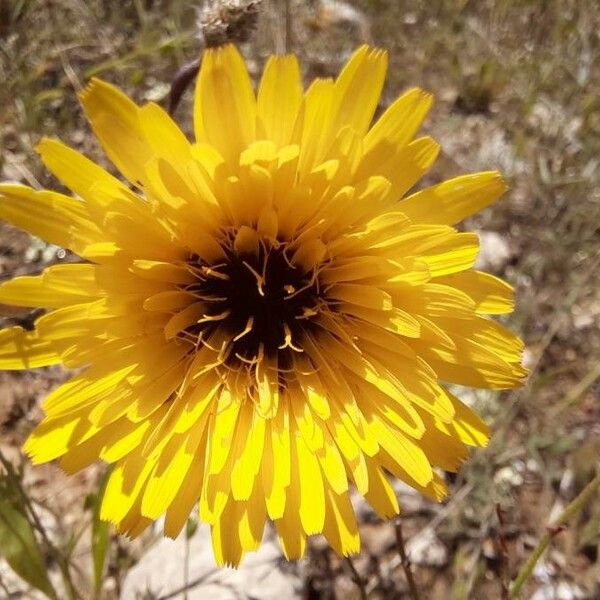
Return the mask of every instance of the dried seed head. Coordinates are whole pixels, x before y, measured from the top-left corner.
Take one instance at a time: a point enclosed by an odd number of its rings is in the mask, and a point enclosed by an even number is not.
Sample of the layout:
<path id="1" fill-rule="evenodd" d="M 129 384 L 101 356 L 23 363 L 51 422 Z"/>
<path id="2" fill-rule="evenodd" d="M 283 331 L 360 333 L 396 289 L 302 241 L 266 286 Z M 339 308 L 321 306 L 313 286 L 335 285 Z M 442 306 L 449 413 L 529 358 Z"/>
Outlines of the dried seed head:
<path id="1" fill-rule="evenodd" d="M 213 0 L 202 7 L 199 12 L 197 22 L 200 37 L 206 47 L 216 47 L 230 42 L 241 43 L 247 41 L 254 30 L 259 12 L 262 0 Z"/>

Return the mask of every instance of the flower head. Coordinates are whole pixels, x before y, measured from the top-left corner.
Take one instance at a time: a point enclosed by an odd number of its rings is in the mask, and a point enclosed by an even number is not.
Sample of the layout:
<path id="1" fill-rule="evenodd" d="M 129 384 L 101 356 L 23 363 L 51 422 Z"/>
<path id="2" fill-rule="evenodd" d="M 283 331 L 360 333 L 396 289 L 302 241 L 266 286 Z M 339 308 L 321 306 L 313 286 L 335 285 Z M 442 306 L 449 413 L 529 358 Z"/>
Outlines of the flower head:
<path id="1" fill-rule="evenodd" d="M 139 107 L 111 85 L 94 79 L 80 98 L 99 142 L 129 183 L 123 183 L 74 150 L 45 138 L 37 148 L 44 163 L 76 196 L 6 184 L 0 186 L 0 217 L 81 256 L 82 263 L 50 266 L 39 276 L 19 277 L 0 285 L 0 302 L 53 309 L 37 320 L 34 332 L 13 327 L 0 331 L 0 369 L 23 369 L 61 363 L 81 372 L 45 398 L 45 417 L 24 446 L 36 464 L 58 458 L 65 471 L 74 472 L 100 459 L 113 464 L 100 515 L 134 536 L 165 513 L 165 534 L 176 537 L 194 507 L 211 528 L 217 562 L 237 565 L 244 553 L 258 547 L 267 518 L 273 520 L 287 558 L 302 556 L 308 535 L 322 533 L 340 555 L 359 551 L 359 537 L 348 489 L 352 483 L 383 518 L 400 511 L 388 475 L 396 476 L 432 499 L 442 500 L 447 490 L 435 467 L 454 472 L 467 456 L 467 446 L 483 446 L 488 436 L 484 422 L 439 382 L 498 389 L 520 385 L 525 372 L 520 365 L 522 341 L 487 316 L 512 311 L 512 289 L 501 280 L 473 268 L 479 245 L 475 233 L 459 233 L 451 226 L 497 199 L 506 188 L 495 171 L 462 176 L 405 196 L 432 165 L 440 147 L 430 136 L 413 139 L 433 100 L 417 88 L 402 94 L 371 127 L 385 77 L 387 54 L 364 46 L 355 53 L 336 80 L 318 79 L 304 93 L 295 56 L 273 56 L 265 67 L 257 95 L 239 52 L 231 45 L 205 51 L 196 89 L 192 144 L 162 109 L 152 103 Z"/>

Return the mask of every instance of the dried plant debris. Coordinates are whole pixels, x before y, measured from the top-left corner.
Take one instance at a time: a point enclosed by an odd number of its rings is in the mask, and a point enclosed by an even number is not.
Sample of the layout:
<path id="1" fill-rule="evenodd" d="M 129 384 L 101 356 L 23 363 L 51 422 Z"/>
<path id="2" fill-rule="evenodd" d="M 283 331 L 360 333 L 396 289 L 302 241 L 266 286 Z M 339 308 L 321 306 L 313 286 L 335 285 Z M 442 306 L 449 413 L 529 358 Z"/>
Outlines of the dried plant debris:
<path id="1" fill-rule="evenodd" d="M 208 3 L 199 10 L 197 21 L 197 26 L 200 38 L 206 47 L 213 47 L 222 45 L 229 42 L 240 43 L 247 42 L 255 28 L 261 6 L 262 0 L 214 0 Z"/>

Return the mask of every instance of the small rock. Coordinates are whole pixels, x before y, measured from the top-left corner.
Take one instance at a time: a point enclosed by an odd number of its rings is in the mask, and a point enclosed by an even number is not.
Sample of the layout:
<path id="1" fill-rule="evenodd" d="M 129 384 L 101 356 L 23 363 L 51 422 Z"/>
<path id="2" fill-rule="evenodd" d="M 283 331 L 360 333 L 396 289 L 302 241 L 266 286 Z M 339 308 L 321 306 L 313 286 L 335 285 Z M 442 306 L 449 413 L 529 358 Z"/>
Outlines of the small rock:
<path id="1" fill-rule="evenodd" d="M 482 545 L 482 552 L 484 557 L 490 561 L 494 561 L 498 560 L 498 552 L 497 545 L 492 538 L 488 537 L 483 540 Z"/>
<path id="2" fill-rule="evenodd" d="M 475 264 L 475 268 L 481 270 L 490 270 L 496 272 L 500 272 L 506 266 L 513 256 L 514 252 L 509 245 L 505 237 L 496 232 L 490 231 L 479 231 L 478 233 L 480 240 L 480 251 Z"/>
<path id="3" fill-rule="evenodd" d="M 539 581 L 547 584 L 551 583 L 552 579 L 556 574 L 556 568 L 554 564 L 550 561 L 544 558 L 542 558 L 536 565 L 533 572 L 533 576 Z"/>
<path id="4" fill-rule="evenodd" d="M 187 596 L 189 600 L 233 600 L 239 598 L 260 598 L 265 600 L 300 599 L 302 594 L 302 583 L 294 563 L 286 563 L 272 531 L 268 529 L 258 551 L 247 554 L 238 569 L 216 567 L 213 555 L 209 526 L 201 524 L 189 542 L 189 581 L 196 584 L 189 586 Z M 133 600 L 149 592 L 159 597 L 169 596 L 181 588 L 183 584 L 183 569 L 185 553 L 185 538 L 182 534 L 177 540 L 162 539 L 148 551 L 128 573 L 124 583 L 121 600 Z"/>
<path id="5" fill-rule="evenodd" d="M 501 486 L 514 487 L 518 487 L 523 484 L 523 476 L 512 466 L 507 466 L 500 469 L 495 473 L 494 478 L 494 483 Z"/>
<path id="6" fill-rule="evenodd" d="M 336 28 L 347 32 L 351 32 L 355 34 L 359 40 L 367 41 L 371 38 L 370 29 L 370 25 L 364 13 L 349 3 L 338 0 L 320 0 L 317 5 L 317 12 L 316 16 L 320 24 L 321 28 Z"/>
<path id="7" fill-rule="evenodd" d="M 433 567 L 444 567 L 448 562 L 448 551 L 445 545 L 439 539 L 433 530 L 429 529 L 425 529 L 424 531 L 412 537 L 406 546 L 407 555 L 412 563 L 424 566 Z"/>
<path id="8" fill-rule="evenodd" d="M 574 584 L 563 581 L 553 584 L 547 584 L 538 589 L 532 596 L 530 600 L 577 600 L 587 598 L 585 591 L 580 587 Z"/>

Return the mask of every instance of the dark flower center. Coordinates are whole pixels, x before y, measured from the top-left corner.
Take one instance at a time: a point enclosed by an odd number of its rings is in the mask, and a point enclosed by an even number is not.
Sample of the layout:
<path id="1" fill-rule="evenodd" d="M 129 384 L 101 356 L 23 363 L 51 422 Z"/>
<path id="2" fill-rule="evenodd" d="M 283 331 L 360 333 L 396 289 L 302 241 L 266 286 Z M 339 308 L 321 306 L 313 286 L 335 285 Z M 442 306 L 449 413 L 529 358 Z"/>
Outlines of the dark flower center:
<path id="1" fill-rule="evenodd" d="M 277 360 L 278 370 L 284 370 L 292 367 L 292 353 L 300 351 L 303 338 L 307 331 L 315 327 L 313 318 L 317 312 L 316 308 L 319 298 L 318 284 L 313 272 L 292 265 L 290 261 L 289 248 L 285 243 L 260 242 L 256 252 L 237 252 L 230 243 L 224 249 L 226 257 L 217 264 L 208 265 L 196 256 L 190 257 L 189 263 L 199 275 L 198 282 L 185 287 L 207 304 L 206 316 L 210 319 L 187 328 L 186 333 L 208 339 L 217 328 L 225 330 L 231 340 L 228 348 L 226 365 L 236 369 L 243 363 L 250 363 L 263 356 Z"/>

